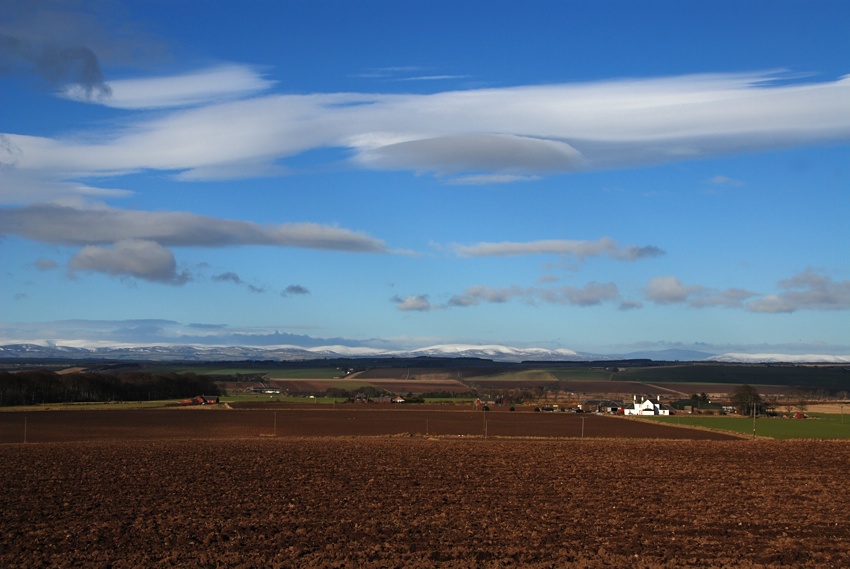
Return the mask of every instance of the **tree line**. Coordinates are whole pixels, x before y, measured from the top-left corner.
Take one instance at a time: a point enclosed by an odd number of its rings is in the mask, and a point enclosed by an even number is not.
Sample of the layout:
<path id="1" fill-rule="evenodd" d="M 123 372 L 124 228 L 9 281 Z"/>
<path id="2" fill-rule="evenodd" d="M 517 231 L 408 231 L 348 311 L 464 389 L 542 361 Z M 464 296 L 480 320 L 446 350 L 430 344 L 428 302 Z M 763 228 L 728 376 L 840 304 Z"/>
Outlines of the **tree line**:
<path id="1" fill-rule="evenodd" d="M 219 390 L 210 377 L 189 373 L 154 374 L 147 372 L 75 372 L 62 374 L 47 370 L 33 370 L 17 372 L 0 371 L 0 406 L 30 405 L 52 403 L 129 401 L 155 400 L 190 397 L 201 394 L 208 395 L 219 395 Z"/>

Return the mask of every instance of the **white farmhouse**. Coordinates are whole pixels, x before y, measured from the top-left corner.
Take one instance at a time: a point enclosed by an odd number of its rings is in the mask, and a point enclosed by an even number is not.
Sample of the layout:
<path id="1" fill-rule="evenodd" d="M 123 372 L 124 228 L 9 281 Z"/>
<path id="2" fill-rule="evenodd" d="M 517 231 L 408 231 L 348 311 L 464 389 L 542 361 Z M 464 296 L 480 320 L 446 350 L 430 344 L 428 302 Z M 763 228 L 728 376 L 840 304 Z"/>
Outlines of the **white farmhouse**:
<path id="1" fill-rule="evenodd" d="M 624 415 L 670 415 L 669 410 L 660 408 L 660 402 L 642 397 L 639 403 L 636 396 L 634 396 L 634 400 L 633 407 L 629 408 L 629 407 L 624 408 Z"/>

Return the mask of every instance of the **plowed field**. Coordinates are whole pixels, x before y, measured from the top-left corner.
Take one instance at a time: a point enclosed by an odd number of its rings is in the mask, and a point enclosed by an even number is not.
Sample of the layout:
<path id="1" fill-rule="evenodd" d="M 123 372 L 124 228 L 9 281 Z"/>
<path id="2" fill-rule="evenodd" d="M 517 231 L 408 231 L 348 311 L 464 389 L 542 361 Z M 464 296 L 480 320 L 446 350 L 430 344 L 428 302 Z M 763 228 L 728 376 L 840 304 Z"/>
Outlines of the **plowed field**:
<path id="1" fill-rule="evenodd" d="M 636 438 L 727 440 L 734 438 L 727 434 L 680 428 L 618 417 L 565 413 L 508 412 L 503 406 L 486 413 L 468 408 L 449 410 L 424 409 L 386 405 L 362 405 L 350 404 L 334 407 L 323 405 L 279 405 L 276 409 L 274 403 L 240 403 L 238 409 L 228 410 L 220 406 L 147 410 L 56 411 L 27 413 L 10 412 L 0 413 L 0 442 L 31 442 L 80 441 L 108 439 L 221 438 L 271 436 L 336 436 L 340 435 L 375 436 L 405 434 L 507 437 Z"/>
<path id="2" fill-rule="evenodd" d="M 74 415 L 100 415 L 105 434 L 97 437 L 94 419 L 79 428 L 86 436 L 68 436 L 55 442 L 0 443 L 0 567 L 306 567 L 850 567 L 850 494 L 846 490 L 850 444 L 827 441 L 604 439 L 542 439 L 411 435 L 397 436 L 261 436 L 254 427 L 224 437 L 221 424 L 208 422 L 210 437 L 197 437 L 196 425 L 169 438 L 162 413 L 208 421 L 227 416 L 258 415 L 264 428 L 269 412 L 195 411 L 132 412 L 134 423 L 111 431 L 105 420 L 118 420 L 95 410 Z M 3 429 L 19 422 L 20 413 L 2 413 Z M 529 419 L 558 420 L 565 414 L 528 414 Z M 598 417 L 599 421 L 630 426 L 644 423 Z M 29 424 L 60 413 L 27 414 Z M 278 410 L 278 429 L 287 424 Z M 69 416 L 60 422 L 70 429 Z"/>

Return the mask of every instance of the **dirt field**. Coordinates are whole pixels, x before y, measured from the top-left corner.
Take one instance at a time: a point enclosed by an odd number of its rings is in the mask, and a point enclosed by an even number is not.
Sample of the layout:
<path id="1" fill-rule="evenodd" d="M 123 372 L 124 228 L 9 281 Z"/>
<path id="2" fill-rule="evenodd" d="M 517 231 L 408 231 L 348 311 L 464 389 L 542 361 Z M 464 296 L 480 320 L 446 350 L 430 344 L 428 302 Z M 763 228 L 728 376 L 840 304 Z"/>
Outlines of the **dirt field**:
<path id="1" fill-rule="evenodd" d="M 365 383 L 392 393 L 406 393 L 410 392 L 417 394 L 442 391 L 452 393 L 469 392 L 469 387 L 453 380 L 423 380 L 385 379 L 362 379 L 358 376 L 351 376 L 345 379 L 320 380 L 312 379 L 269 379 L 265 383 L 291 393 L 301 393 L 305 392 L 322 393 L 331 388 L 354 390 Z M 231 384 L 222 385 L 232 394 L 245 389 L 245 384 L 239 384 L 235 387 Z"/>
<path id="2" fill-rule="evenodd" d="M 287 411 L 211 411 L 204 409 L 124 412 L 125 419 L 111 411 L 27 413 L 28 441 L 0 443 L 0 566 L 5 567 L 389 567 L 647 567 L 850 567 L 850 494 L 846 490 L 850 444 L 830 441 L 703 440 L 622 438 L 546 439 L 408 435 L 382 436 L 296 436 L 313 415 L 312 433 L 322 434 L 332 424 L 339 434 L 353 433 L 333 411 L 301 411 L 287 422 Z M 551 421 L 559 430 L 581 417 L 570 414 L 506 413 L 488 419 Z M 393 411 L 360 411 L 345 423 L 393 423 Z M 585 417 L 585 426 L 622 425 L 638 436 L 640 422 L 606 417 Z M 0 413 L 3 440 L 20 434 L 21 413 Z M 274 417 L 289 436 L 266 436 Z M 483 412 L 442 414 L 482 418 Z M 56 442 L 34 442 L 39 436 Z"/>
<path id="3" fill-rule="evenodd" d="M 436 406 L 429 408 L 347 404 L 334 407 L 325 405 L 289 405 L 258 402 L 239 404 L 236 410 L 206 407 L 138 410 L 56 411 L 27 413 L 9 412 L 0 413 L 0 443 L 32 442 L 64 442 L 115 439 L 209 439 L 269 436 L 388 436 L 402 434 L 448 436 L 614 438 L 640 438 L 714 440 L 731 440 L 733 435 L 680 428 L 630 419 L 589 414 L 512 412 L 501 406 L 487 413 L 466 408 L 445 410 Z"/>

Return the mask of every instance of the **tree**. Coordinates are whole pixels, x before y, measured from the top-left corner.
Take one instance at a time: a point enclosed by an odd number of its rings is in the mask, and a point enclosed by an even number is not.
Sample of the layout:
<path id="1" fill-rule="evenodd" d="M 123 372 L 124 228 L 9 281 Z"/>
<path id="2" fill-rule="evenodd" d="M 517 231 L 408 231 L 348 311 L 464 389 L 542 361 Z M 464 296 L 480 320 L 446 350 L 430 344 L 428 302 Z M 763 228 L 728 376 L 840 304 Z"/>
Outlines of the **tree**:
<path id="1" fill-rule="evenodd" d="M 762 399 L 757 390 L 750 385 L 744 384 L 733 389 L 731 393 L 731 400 L 736 409 L 737 413 L 744 415 L 748 415 L 759 412 Z"/>
<path id="2" fill-rule="evenodd" d="M 807 397 L 806 393 L 802 390 L 798 389 L 793 389 L 789 394 L 789 408 L 796 408 L 797 411 L 804 413 L 807 409 Z"/>

